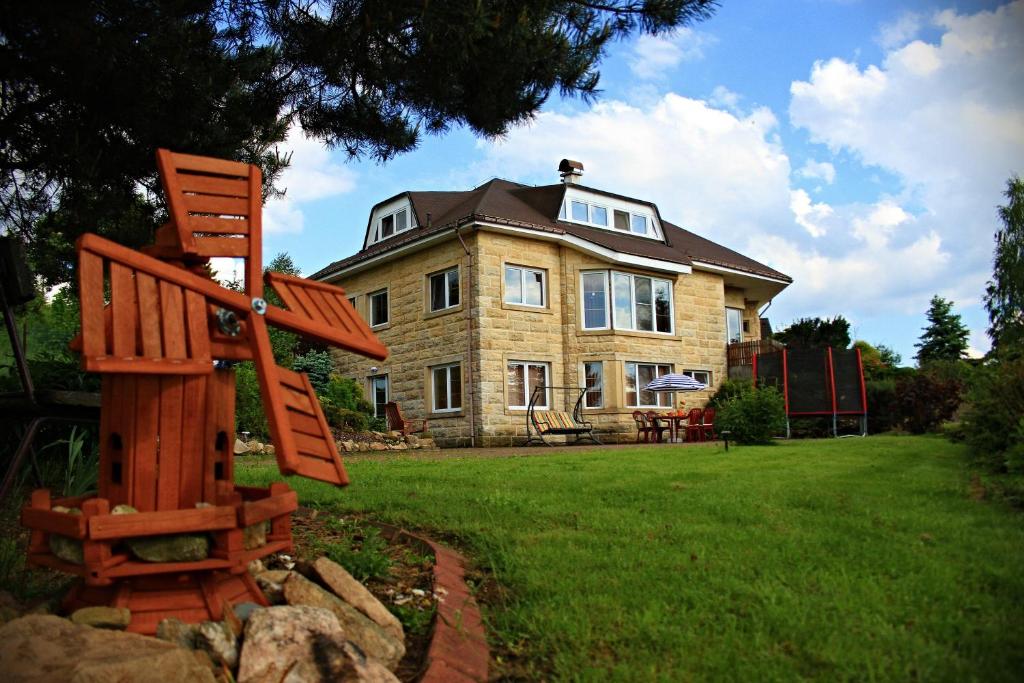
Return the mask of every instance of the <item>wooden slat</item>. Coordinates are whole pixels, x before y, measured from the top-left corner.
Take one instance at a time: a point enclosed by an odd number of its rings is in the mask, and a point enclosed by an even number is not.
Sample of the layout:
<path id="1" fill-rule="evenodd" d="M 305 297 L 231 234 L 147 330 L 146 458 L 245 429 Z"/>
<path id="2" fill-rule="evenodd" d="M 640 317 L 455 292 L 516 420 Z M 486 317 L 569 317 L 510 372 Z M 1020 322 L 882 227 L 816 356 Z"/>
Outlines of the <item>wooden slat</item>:
<path id="1" fill-rule="evenodd" d="M 26 507 L 22 510 L 21 521 L 24 526 L 28 528 L 62 535 L 77 539 L 85 538 L 86 526 L 86 521 L 83 516 Z"/>
<path id="2" fill-rule="evenodd" d="M 332 459 L 332 453 L 328 446 L 323 435 L 313 436 L 297 432 L 294 435 L 297 448 L 300 452 L 306 453 L 324 459 Z"/>
<path id="3" fill-rule="evenodd" d="M 203 475 L 203 500 L 209 502 L 217 501 L 217 481 L 215 477 L 217 463 L 221 464 L 223 481 L 231 481 L 234 438 L 234 406 L 235 398 L 233 372 L 225 370 L 217 370 L 207 379 L 207 409 L 205 418 L 203 448 L 204 452 Z M 224 432 L 224 444 L 220 450 L 216 449 L 218 432 Z"/>
<path id="4" fill-rule="evenodd" d="M 209 257 L 220 257 L 243 258 L 248 257 L 250 247 L 249 238 L 215 237 L 197 237 L 195 252 L 198 256 Z"/>
<path id="5" fill-rule="evenodd" d="M 141 512 L 151 512 L 157 509 L 157 466 L 160 412 L 160 377 L 151 375 L 140 375 L 137 379 L 137 388 L 135 408 L 135 444 L 134 477 L 132 491 L 132 505 Z"/>
<path id="6" fill-rule="evenodd" d="M 165 149 L 157 149 L 157 161 L 158 169 L 164 189 L 171 220 L 168 224 L 172 226 L 177 239 L 178 246 L 185 251 L 191 251 L 194 247 L 194 238 L 189 227 L 189 215 L 183 199 L 183 194 L 179 183 L 175 157 L 181 155 L 176 155 Z"/>
<path id="7" fill-rule="evenodd" d="M 88 372 L 105 373 L 122 373 L 144 375 L 152 374 L 181 375 L 210 374 L 213 369 L 212 362 L 166 359 L 151 359 L 136 357 L 129 359 L 109 358 L 95 358 L 83 357 L 82 368 Z"/>
<path id="8" fill-rule="evenodd" d="M 287 413 L 288 424 L 291 430 L 295 432 L 300 432 L 314 436 L 322 436 L 323 433 L 316 418 L 293 410 L 288 410 Z"/>
<path id="9" fill-rule="evenodd" d="M 187 358 L 186 345 L 183 293 L 182 288 L 171 283 L 160 281 L 161 317 L 164 353 L 167 358 L 174 359 L 183 359 Z"/>
<path id="10" fill-rule="evenodd" d="M 179 187 L 185 192 L 232 197 L 247 198 L 249 192 L 247 178 L 216 176 L 178 172 Z"/>
<path id="11" fill-rule="evenodd" d="M 112 354 L 119 358 L 133 357 L 137 355 L 136 347 L 137 303 L 135 295 L 135 288 L 131 269 L 113 261 L 110 266 L 111 282 L 111 302 L 113 317 L 113 337 Z"/>
<path id="12" fill-rule="evenodd" d="M 189 220 L 191 230 L 195 233 L 204 233 L 234 235 L 250 235 L 250 220 L 246 219 L 225 217 L 209 216 L 191 216 Z"/>
<path id="13" fill-rule="evenodd" d="M 207 317 L 207 309 L 206 302 L 203 296 L 191 290 L 185 290 L 185 299 L 187 318 L 188 341 L 189 349 L 188 357 L 195 361 L 211 359 L 210 350 L 209 327 Z"/>
<path id="14" fill-rule="evenodd" d="M 264 298 L 264 289 L 262 275 L 262 177 L 260 169 L 255 166 L 249 166 L 249 199 L 250 203 L 249 218 L 251 224 L 249 250 L 245 266 L 246 272 L 246 294 L 251 297 Z"/>
<path id="15" fill-rule="evenodd" d="M 274 360 L 265 323 L 262 316 L 255 315 L 250 318 L 250 339 L 264 408 L 275 449 L 275 454 L 281 471 L 294 472 L 299 463 L 292 432 L 289 426 L 287 410 L 280 395 L 280 387 L 277 378 L 277 367 Z"/>
<path id="16" fill-rule="evenodd" d="M 82 350 L 83 356 L 96 357 L 107 355 L 107 346 L 104 327 L 104 291 L 103 262 L 100 257 L 88 252 L 79 251 L 79 287 L 81 306 Z"/>
<path id="17" fill-rule="evenodd" d="M 205 412 L 206 377 L 192 376 L 184 379 L 184 392 L 181 425 L 181 459 L 179 483 L 179 505 L 184 508 L 192 507 L 198 502 L 212 502 L 203 500 L 202 476 L 203 456 L 203 428 Z"/>
<path id="18" fill-rule="evenodd" d="M 333 322 L 317 304 L 309 293 L 300 287 L 292 287 L 293 294 L 300 303 L 307 316 L 318 322 L 322 323 L 329 326 L 333 326 Z"/>
<path id="19" fill-rule="evenodd" d="M 305 385 L 302 374 L 280 366 L 275 366 L 276 376 L 281 384 L 291 388 L 301 394 L 305 394 Z"/>
<path id="20" fill-rule="evenodd" d="M 235 528 L 237 523 L 235 508 L 226 506 L 205 508 L 142 512 L 134 514 L 110 515 L 100 515 L 88 519 L 88 535 L 91 540 L 105 540 L 178 533 L 194 533 Z"/>
<path id="21" fill-rule="evenodd" d="M 298 506 L 297 494 L 292 490 L 285 494 L 269 497 L 259 501 L 243 504 L 239 511 L 239 524 L 244 527 L 252 525 L 283 514 L 288 514 L 295 511 Z"/>
<path id="22" fill-rule="evenodd" d="M 109 499 L 113 505 L 121 503 L 133 504 L 132 496 L 134 488 L 135 456 L 136 443 L 135 436 L 135 409 L 137 385 L 137 375 L 122 375 L 119 379 L 111 407 L 113 413 L 110 423 L 111 432 L 119 435 L 121 444 L 120 457 L 122 475 L 119 493 L 121 497 L 116 500 L 112 495 Z"/>
<path id="23" fill-rule="evenodd" d="M 156 280 L 150 275 L 143 273 L 136 273 L 137 296 L 139 304 L 139 311 L 141 346 L 142 355 L 149 358 L 159 358 L 163 357 L 161 339 L 159 291 Z"/>
<path id="24" fill-rule="evenodd" d="M 211 195 L 185 194 L 183 197 L 187 211 L 191 213 L 200 213 L 218 215 L 228 215 L 245 216 L 249 215 L 250 205 L 247 199 L 234 197 L 223 197 Z"/>
<path id="25" fill-rule="evenodd" d="M 150 563 L 146 562 L 126 562 L 116 567 L 106 570 L 102 570 L 100 574 L 101 578 L 112 578 L 141 576 L 165 573 L 179 573 L 205 571 L 231 568 L 232 564 L 230 561 L 221 559 L 207 559 L 202 561 L 188 562 Z M 136 617 L 133 609 L 133 619 Z"/>
<path id="26" fill-rule="evenodd" d="M 352 319 L 345 307 L 351 308 L 344 296 L 336 293 L 326 292 L 319 289 L 311 289 L 310 292 L 322 298 L 323 304 L 329 308 L 337 321 L 337 325 L 348 332 L 355 328 L 352 325 Z"/>
<path id="27" fill-rule="evenodd" d="M 160 379 L 160 447 L 158 457 L 157 510 L 171 510 L 179 508 L 179 503 L 182 431 L 182 416 L 184 392 L 183 385 L 184 379 L 179 376 L 165 376 Z"/>
<path id="28" fill-rule="evenodd" d="M 314 414 L 314 410 L 308 397 L 290 389 L 283 385 L 282 396 L 285 404 L 288 408 L 302 412 L 312 416 Z"/>
<path id="29" fill-rule="evenodd" d="M 159 150 L 168 152 L 172 160 L 174 168 L 183 170 L 220 175 L 243 177 L 249 173 L 249 165 L 239 162 L 215 158 L 172 152 L 165 150 Z"/>

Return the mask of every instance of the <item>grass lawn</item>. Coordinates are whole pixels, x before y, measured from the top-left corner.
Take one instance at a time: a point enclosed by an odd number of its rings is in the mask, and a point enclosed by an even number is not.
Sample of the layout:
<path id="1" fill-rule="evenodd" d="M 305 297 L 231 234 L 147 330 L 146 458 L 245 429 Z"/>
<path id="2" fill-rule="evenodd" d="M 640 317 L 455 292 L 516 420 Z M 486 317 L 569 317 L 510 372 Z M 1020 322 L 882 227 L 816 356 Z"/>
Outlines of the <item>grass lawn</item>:
<path id="1" fill-rule="evenodd" d="M 434 460 L 353 461 L 347 465 L 354 483 L 344 491 L 299 478 L 290 480 L 304 503 L 342 511 L 357 511 L 451 539 L 506 590 L 506 598 L 484 600 L 485 615 L 497 653 L 505 653 L 498 671 L 511 678 L 593 680 L 748 680 L 837 679 L 1022 680 L 1024 666 L 1024 516 L 997 503 L 972 499 L 960 447 L 934 437 L 882 437 L 863 439 L 800 441 L 766 447 L 650 449 L 586 450 L 529 457 L 482 458 L 470 451 Z M 278 475 L 273 466 L 239 467 L 239 483 L 268 482 Z"/>

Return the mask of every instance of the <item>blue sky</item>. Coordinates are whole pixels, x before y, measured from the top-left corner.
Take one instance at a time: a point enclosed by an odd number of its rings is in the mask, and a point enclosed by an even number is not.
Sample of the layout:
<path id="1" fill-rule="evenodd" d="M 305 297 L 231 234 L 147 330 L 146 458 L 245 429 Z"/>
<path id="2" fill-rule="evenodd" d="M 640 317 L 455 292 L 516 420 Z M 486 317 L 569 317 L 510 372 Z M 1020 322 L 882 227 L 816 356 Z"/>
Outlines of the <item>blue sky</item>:
<path id="1" fill-rule="evenodd" d="M 266 204 L 265 257 L 286 250 L 306 274 L 360 249 L 369 210 L 375 202 L 404 190 L 469 189 L 495 176 L 532 184 L 556 183 L 558 161 L 565 156 L 585 163 L 585 184 L 654 201 L 667 219 L 791 274 L 796 282 L 775 300 L 768 314 L 777 329 L 802 316 L 844 314 L 852 323 L 855 337 L 893 346 L 910 364 L 931 295 L 951 297 L 970 328 L 973 351 L 988 350 L 982 292 L 990 273 L 992 238 L 1007 177 L 1024 171 L 1024 2 L 859 2 L 855 0 L 724 1 L 713 19 L 666 37 L 635 37 L 615 44 L 602 63 L 601 96 L 593 103 L 553 96 L 532 123 L 513 130 L 502 140 L 480 140 L 464 129 L 424 140 L 419 149 L 383 165 L 346 159 L 293 130 L 284 149 L 293 152 L 292 167 L 283 177 L 287 198 Z"/>

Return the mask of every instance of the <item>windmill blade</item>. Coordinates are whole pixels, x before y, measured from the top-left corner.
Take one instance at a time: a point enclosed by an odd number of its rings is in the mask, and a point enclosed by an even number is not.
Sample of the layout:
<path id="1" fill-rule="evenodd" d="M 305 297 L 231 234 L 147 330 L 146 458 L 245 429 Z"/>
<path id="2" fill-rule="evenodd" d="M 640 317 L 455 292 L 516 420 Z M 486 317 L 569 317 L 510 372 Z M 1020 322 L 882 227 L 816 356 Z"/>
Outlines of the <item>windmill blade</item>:
<path id="1" fill-rule="evenodd" d="M 269 424 L 279 469 L 285 475 L 295 474 L 342 486 L 347 485 L 349 480 L 318 400 L 306 374 L 288 370 L 275 364 L 265 321 L 261 315 L 252 315 L 250 319 L 250 341 L 260 386 L 262 402 Z"/>
<path id="2" fill-rule="evenodd" d="M 213 371 L 207 315 L 206 298 L 199 292 L 163 278 L 148 267 L 152 259 L 131 250 L 112 253 L 101 244 L 102 238 L 87 239 L 83 237 L 78 244 L 81 309 L 81 351 L 83 368 L 90 372 L 148 374 L 208 374 Z M 104 303 L 106 272 L 109 277 L 110 302 Z M 160 266 L 175 269 L 157 261 Z"/>
<path id="3" fill-rule="evenodd" d="M 268 307 L 267 320 L 273 325 L 325 343 L 380 360 L 384 360 L 388 354 L 386 347 L 378 340 L 368 325 L 357 313 L 345 295 L 344 290 L 336 286 L 274 272 L 267 272 L 263 278 L 281 298 L 288 311 L 273 307 Z"/>

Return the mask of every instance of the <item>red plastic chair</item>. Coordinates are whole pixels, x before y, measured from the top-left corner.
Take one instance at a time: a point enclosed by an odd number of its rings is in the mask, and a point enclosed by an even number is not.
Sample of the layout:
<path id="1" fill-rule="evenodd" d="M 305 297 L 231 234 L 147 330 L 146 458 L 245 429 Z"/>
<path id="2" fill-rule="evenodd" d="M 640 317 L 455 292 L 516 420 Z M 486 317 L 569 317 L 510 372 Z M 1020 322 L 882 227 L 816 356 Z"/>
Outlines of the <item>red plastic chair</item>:
<path id="1" fill-rule="evenodd" d="M 703 415 L 702 409 L 698 408 L 693 408 L 688 413 L 686 429 L 686 441 L 691 442 L 704 440 L 704 435 L 703 426 L 701 423 Z"/>
<path id="2" fill-rule="evenodd" d="M 651 433 L 653 432 L 653 428 L 647 423 L 647 419 L 643 412 L 636 410 L 638 411 L 633 411 L 632 416 L 635 422 L 637 429 L 637 434 L 636 441 L 638 444 L 641 440 L 641 436 L 644 442 L 649 442 Z"/>
<path id="3" fill-rule="evenodd" d="M 709 436 L 712 441 L 717 440 L 717 435 L 714 426 L 714 421 L 716 410 L 712 407 L 704 408 L 702 420 L 702 440 L 707 439 Z"/>
<path id="4" fill-rule="evenodd" d="M 664 440 L 663 436 L 664 432 L 670 429 L 670 425 L 663 425 L 659 423 L 659 415 L 654 411 L 648 411 L 645 416 L 650 426 L 650 428 L 656 437 L 656 441 L 660 444 Z"/>

